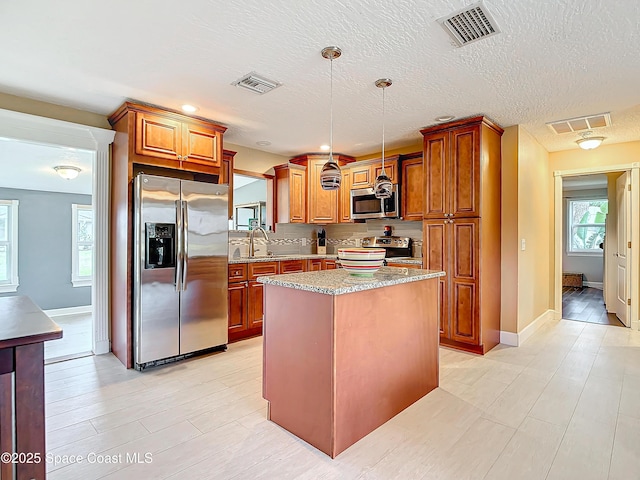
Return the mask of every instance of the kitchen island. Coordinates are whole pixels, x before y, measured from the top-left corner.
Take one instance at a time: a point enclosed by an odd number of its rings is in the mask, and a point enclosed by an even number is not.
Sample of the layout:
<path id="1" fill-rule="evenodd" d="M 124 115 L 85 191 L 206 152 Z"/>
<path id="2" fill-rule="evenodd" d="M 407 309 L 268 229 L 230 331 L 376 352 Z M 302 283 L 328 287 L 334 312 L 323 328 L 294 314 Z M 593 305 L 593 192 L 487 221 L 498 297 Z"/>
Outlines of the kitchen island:
<path id="1" fill-rule="evenodd" d="M 353 277 L 342 269 L 261 277 L 257 280 L 265 284 L 264 301 L 265 316 L 264 331 L 263 396 L 269 403 L 268 418 L 328 455 L 334 457 L 438 386 L 438 344 L 439 340 L 438 313 L 438 279 L 444 272 L 405 268 L 383 267 L 371 277 Z"/>

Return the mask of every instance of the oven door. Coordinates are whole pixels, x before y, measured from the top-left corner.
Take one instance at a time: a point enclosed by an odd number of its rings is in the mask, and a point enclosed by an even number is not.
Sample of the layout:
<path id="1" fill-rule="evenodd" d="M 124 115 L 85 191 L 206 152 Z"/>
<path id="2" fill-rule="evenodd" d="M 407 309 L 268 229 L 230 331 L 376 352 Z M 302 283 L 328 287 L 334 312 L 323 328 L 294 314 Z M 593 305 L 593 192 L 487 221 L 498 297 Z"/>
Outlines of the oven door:
<path id="1" fill-rule="evenodd" d="M 383 199 L 375 198 L 374 188 L 351 189 L 351 219 L 388 218 L 394 218 L 398 217 L 398 203 L 399 198 L 397 185 L 394 184 L 392 196 L 387 199 Z"/>

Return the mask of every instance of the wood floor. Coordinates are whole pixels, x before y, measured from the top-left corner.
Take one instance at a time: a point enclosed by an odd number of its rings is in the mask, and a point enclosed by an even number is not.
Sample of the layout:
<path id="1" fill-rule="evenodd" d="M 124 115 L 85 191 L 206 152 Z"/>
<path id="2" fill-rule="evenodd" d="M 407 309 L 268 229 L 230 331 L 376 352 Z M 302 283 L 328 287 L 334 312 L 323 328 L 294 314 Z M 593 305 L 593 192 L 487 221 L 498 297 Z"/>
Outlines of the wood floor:
<path id="1" fill-rule="evenodd" d="M 562 318 L 567 319 L 609 325 L 624 327 L 615 314 L 607 313 L 604 302 L 602 290 L 588 287 L 581 288 L 567 287 L 563 287 L 563 303 Z"/>
<path id="2" fill-rule="evenodd" d="M 600 324 L 548 320 L 521 347 L 498 346 L 483 357 L 441 348 L 441 386 L 332 460 L 266 419 L 266 402 L 261 398 L 262 346 L 260 337 L 232 344 L 226 352 L 142 372 L 125 370 L 113 355 L 94 356 L 48 365 L 45 369 L 49 480 L 98 479 L 288 479 L 416 479 L 555 480 L 590 479 L 632 480 L 640 476 L 640 332 Z"/>
<path id="3" fill-rule="evenodd" d="M 45 360 L 47 363 L 80 356 L 92 355 L 92 329 L 93 325 L 91 312 L 86 314 L 75 314 L 51 317 L 63 330 L 63 338 L 51 341 L 45 343 Z"/>

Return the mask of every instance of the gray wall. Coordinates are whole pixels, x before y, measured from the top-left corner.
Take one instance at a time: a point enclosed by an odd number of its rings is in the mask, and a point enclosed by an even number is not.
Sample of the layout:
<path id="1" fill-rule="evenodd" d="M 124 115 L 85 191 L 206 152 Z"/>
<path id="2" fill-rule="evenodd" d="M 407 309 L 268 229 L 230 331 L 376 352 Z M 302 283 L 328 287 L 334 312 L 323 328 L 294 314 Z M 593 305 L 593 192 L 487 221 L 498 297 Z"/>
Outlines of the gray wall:
<path id="1" fill-rule="evenodd" d="M 565 190 L 563 192 L 563 206 L 564 210 L 563 219 L 563 228 L 562 243 L 563 253 L 562 266 L 563 272 L 584 273 L 583 281 L 588 282 L 602 283 L 603 279 L 603 258 L 601 255 L 595 256 L 589 256 L 567 255 L 567 238 L 568 200 L 575 198 L 592 198 L 596 197 L 607 198 L 607 189 L 573 190 Z"/>
<path id="2" fill-rule="evenodd" d="M 0 199 L 18 200 L 18 266 L 19 286 L 17 292 L 2 294 L 0 296 L 27 295 L 42 309 L 52 309 L 91 305 L 91 287 L 73 287 L 71 281 L 72 259 L 72 203 L 91 205 L 91 195 L 84 195 L 0 188 Z"/>
<path id="3" fill-rule="evenodd" d="M 236 189 L 234 189 L 233 198 L 234 205 L 240 204 L 251 203 L 259 201 L 266 201 L 266 192 L 267 188 L 266 184 L 266 180 L 259 180 L 257 181 Z"/>

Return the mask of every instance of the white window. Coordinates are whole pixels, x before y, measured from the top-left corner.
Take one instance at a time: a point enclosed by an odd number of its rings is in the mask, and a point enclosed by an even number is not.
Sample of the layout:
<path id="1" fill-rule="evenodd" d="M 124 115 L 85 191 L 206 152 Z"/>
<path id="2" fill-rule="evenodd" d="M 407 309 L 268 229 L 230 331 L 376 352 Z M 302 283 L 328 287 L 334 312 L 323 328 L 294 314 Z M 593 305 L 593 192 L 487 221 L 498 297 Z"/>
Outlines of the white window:
<path id="1" fill-rule="evenodd" d="M 568 253 L 581 254 L 602 255 L 602 250 L 599 246 L 604 242 L 605 232 L 605 221 L 608 210 L 608 203 L 607 199 L 597 199 L 571 199 L 568 203 L 568 236 L 567 247 Z"/>
<path id="2" fill-rule="evenodd" d="M 18 274 L 18 200 L 0 200 L 0 293 L 13 292 L 17 291 L 19 283 Z"/>
<path id="3" fill-rule="evenodd" d="M 91 205 L 72 204 L 72 283 L 74 287 L 90 286 L 92 282 L 93 268 L 93 210 Z"/>

